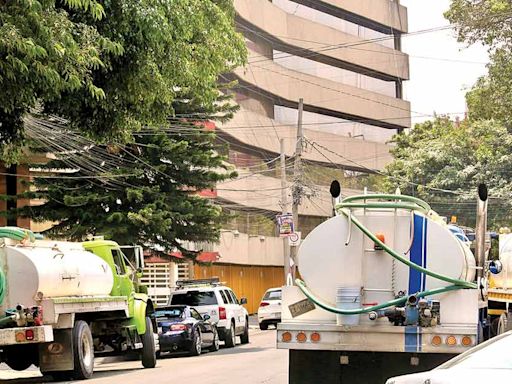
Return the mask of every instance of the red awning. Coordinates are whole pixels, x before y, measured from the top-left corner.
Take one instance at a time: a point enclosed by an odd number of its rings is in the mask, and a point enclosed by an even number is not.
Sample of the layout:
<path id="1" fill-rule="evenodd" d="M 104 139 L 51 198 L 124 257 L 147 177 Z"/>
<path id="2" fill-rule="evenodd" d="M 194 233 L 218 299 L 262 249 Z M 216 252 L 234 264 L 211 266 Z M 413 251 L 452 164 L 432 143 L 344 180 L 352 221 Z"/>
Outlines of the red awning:
<path id="1" fill-rule="evenodd" d="M 205 263 L 214 262 L 218 261 L 220 258 L 220 256 L 218 252 L 202 252 L 196 257 L 196 261 L 199 262 Z M 182 252 L 176 251 L 178 252 L 172 252 L 170 255 L 177 258 L 184 259 L 184 256 L 180 253 Z"/>

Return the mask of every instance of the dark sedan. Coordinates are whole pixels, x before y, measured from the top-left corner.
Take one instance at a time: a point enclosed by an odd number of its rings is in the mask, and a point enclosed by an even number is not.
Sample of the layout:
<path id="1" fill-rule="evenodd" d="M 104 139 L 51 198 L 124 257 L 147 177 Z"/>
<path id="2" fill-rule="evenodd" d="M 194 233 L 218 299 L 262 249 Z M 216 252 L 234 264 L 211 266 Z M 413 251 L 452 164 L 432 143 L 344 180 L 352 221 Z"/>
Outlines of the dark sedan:
<path id="1" fill-rule="evenodd" d="M 172 306 L 161 307 L 156 310 L 154 314 L 157 322 L 160 347 L 160 352 L 187 352 L 191 355 L 195 356 L 200 355 L 204 348 L 212 351 L 217 351 L 219 348 L 219 339 L 216 327 L 208 321 L 210 317 L 207 315 L 201 316 L 195 309 L 184 305 L 170 305 Z"/>

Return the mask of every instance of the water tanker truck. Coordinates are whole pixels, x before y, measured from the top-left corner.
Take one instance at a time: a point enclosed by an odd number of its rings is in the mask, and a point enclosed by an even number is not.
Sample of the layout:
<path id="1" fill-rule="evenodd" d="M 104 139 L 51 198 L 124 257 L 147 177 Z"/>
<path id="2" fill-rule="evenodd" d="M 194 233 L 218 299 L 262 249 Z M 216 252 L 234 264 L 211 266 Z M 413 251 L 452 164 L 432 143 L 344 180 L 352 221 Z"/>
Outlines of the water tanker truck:
<path id="1" fill-rule="evenodd" d="M 156 364 L 155 326 L 151 317 L 154 308 L 143 287 L 136 281 L 141 272 L 123 253 L 121 247 L 113 241 L 94 240 L 81 243 L 35 240 L 33 234 L 29 231 L 13 227 L 0 227 L 0 362 L 4 362 L 13 370 L 24 370 L 33 364 L 39 367 L 43 374 L 50 374 L 56 379 L 86 379 L 92 376 L 94 365 L 94 356 L 100 354 L 120 354 L 132 351 L 139 353 L 144 367 L 151 368 Z M 140 268 L 143 264 L 142 253 L 138 247 L 134 252 Z"/>
<path id="2" fill-rule="evenodd" d="M 376 195 L 367 194 L 345 198 L 336 207 L 337 215 L 320 224 L 305 239 L 298 250 L 297 263 L 301 278 L 283 287 L 282 320 L 278 327 L 277 348 L 289 349 L 289 382 L 296 384 L 310 383 L 337 384 L 342 383 L 363 384 L 383 383 L 391 376 L 430 369 L 480 342 L 488 330 L 486 307 L 486 281 L 483 267 L 478 266 L 469 246 L 454 235 L 442 219 L 423 201 L 413 197 L 401 195 Z"/>

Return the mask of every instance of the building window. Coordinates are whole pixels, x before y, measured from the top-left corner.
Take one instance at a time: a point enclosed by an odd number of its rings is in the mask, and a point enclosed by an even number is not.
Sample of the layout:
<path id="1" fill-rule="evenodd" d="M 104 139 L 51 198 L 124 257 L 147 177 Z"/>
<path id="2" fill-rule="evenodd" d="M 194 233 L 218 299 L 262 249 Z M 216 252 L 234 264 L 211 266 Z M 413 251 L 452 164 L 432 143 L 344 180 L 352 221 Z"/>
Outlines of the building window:
<path id="1" fill-rule="evenodd" d="M 303 125 L 306 129 L 329 133 L 348 137 L 352 137 L 367 141 L 382 143 L 388 142 L 396 132 L 396 130 L 379 127 L 352 121 L 325 115 L 304 111 L 303 114 Z M 274 105 L 275 116 L 275 120 L 280 123 L 285 124 L 295 125 L 297 121 L 298 113 L 297 109 Z"/>
<path id="2" fill-rule="evenodd" d="M 366 90 L 391 97 L 396 97 L 396 85 L 395 81 L 388 81 L 382 80 L 348 70 L 332 66 L 302 57 L 292 55 L 285 52 L 274 50 L 274 62 L 286 68 L 309 75 L 318 77 Z"/>
<path id="3" fill-rule="evenodd" d="M 335 29 L 340 31 L 360 38 L 364 40 L 375 40 L 375 43 L 390 48 L 395 49 L 395 40 L 393 35 L 385 34 L 331 15 L 297 3 L 291 0 L 271 0 L 275 5 L 286 12 L 303 18 Z"/>

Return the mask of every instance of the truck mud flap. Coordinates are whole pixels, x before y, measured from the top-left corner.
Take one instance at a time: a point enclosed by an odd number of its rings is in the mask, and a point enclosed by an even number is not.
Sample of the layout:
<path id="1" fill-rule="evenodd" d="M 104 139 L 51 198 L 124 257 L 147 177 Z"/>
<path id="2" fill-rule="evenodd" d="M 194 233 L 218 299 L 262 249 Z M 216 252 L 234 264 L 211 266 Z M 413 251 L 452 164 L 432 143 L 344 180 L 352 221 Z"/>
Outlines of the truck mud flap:
<path id="1" fill-rule="evenodd" d="M 63 371 L 70 371 L 74 369 L 74 365 L 72 343 L 72 329 L 63 329 L 61 330 L 54 330 L 54 341 L 50 343 L 40 344 L 39 347 L 39 358 L 40 368 L 42 372 Z"/>
<path id="2" fill-rule="evenodd" d="M 432 354 L 428 353 L 422 354 L 383 352 L 350 352 L 303 350 L 290 350 L 289 361 L 289 384 L 309 384 L 313 383 L 332 384 L 382 384 L 390 377 L 403 374 L 407 374 L 431 369 L 453 357 L 453 354 Z"/>

